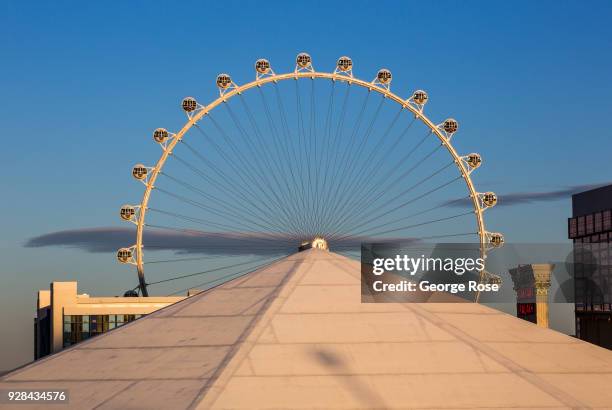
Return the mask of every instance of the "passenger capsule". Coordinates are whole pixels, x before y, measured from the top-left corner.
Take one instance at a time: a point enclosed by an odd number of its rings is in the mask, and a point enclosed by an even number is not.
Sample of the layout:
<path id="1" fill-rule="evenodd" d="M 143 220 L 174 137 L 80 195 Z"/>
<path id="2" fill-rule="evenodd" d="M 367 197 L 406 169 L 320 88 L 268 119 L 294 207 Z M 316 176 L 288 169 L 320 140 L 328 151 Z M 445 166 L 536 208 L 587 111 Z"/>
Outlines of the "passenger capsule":
<path id="1" fill-rule="evenodd" d="M 185 112 L 191 112 L 195 111 L 197 107 L 197 103 L 195 99 L 192 97 L 186 97 L 182 102 L 182 107 Z"/>
<path id="2" fill-rule="evenodd" d="M 497 285 L 501 286 L 503 284 L 503 280 L 502 279 L 499 275 L 493 274 L 489 274 L 487 278 L 487 283 L 493 285 Z"/>
<path id="3" fill-rule="evenodd" d="M 444 121 L 443 126 L 444 131 L 450 134 L 455 133 L 458 129 L 458 123 L 455 119 L 449 118 Z"/>
<path id="4" fill-rule="evenodd" d="M 270 72 L 270 64 L 268 60 L 264 59 L 258 59 L 255 64 L 255 68 L 258 73 L 261 74 L 266 74 Z"/>
<path id="5" fill-rule="evenodd" d="M 219 74 L 216 79 L 216 83 L 218 87 L 223 89 L 227 89 L 232 83 L 231 77 L 227 74 Z"/>
<path id="6" fill-rule="evenodd" d="M 419 105 L 425 105 L 428 100 L 428 96 L 426 92 L 422 90 L 418 90 L 413 93 L 413 102 Z"/>
<path id="7" fill-rule="evenodd" d="M 472 153 L 467 156 L 467 160 L 466 161 L 471 168 L 474 169 L 478 168 L 482 163 L 482 160 L 480 154 L 476 153 Z"/>
<path id="8" fill-rule="evenodd" d="M 382 69 L 378 71 L 377 75 L 377 79 L 380 84 L 386 85 L 390 84 L 392 79 L 392 75 L 390 71 L 387 69 Z"/>
<path id="9" fill-rule="evenodd" d="M 301 68 L 307 68 L 311 66 L 312 62 L 311 57 L 309 54 L 305 53 L 300 53 L 296 58 L 296 64 Z"/>
<path id="10" fill-rule="evenodd" d="M 131 249 L 127 248 L 122 248 L 117 251 L 117 258 L 119 262 L 123 263 L 127 263 L 132 259 L 133 253 Z"/>
<path id="11" fill-rule="evenodd" d="M 130 221 L 134 219 L 136 212 L 135 207 L 134 207 L 130 205 L 123 205 L 120 210 L 120 218 L 126 221 Z"/>
<path id="12" fill-rule="evenodd" d="M 337 67 L 339 71 L 345 72 L 351 70 L 353 65 L 352 60 L 350 57 L 344 56 L 338 59 L 337 63 Z"/>
<path id="13" fill-rule="evenodd" d="M 488 207 L 492 207 L 496 205 L 497 203 L 497 195 L 493 192 L 487 192 L 483 194 L 482 199 L 483 203 Z"/>
<path id="14" fill-rule="evenodd" d="M 502 234 L 500 233 L 491 233 L 490 236 L 490 242 L 492 246 L 498 248 L 504 245 L 504 238 Z"/>
<path id="15" fill-rule="evenodd" d="M 148 170 L 145 166 L 141 164 L 138 164 L 133 167 L 132 172 L 133 177 L 137 179 L 138 180 L 144 180 L 148 174 Z"/>
<path id="16" fill-rule="evenodd" d="M 153 139 L 157 142 L 162 143 L 167 139 L 169 135 L 167 130 L 163 128 L 158 128 L 154 131 L 153 135 Z"/>

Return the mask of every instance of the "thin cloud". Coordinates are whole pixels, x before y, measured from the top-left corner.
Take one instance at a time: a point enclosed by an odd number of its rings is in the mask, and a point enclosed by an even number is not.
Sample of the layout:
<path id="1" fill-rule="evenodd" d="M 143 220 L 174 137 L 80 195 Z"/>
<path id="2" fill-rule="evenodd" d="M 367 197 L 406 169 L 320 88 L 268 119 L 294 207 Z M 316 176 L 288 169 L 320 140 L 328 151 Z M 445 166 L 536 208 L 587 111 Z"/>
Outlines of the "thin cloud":
<path id="1" fill-rule="evenodd" d="M 593 189 L 610 184 L 609 181 L 608 183 L 576 185 L 561 189 L 549 191 L 519 192 L 504 194 L 498 194 L 498 201 L 497 206 L 510 206 L 542 202 L 550 202 L 569 198 L 574 194 Z M 467 198 L 460 201 L 449 201 L 445 203 L 446 206 L 455 207 L 464 207 L 471 206 L 471 199 Z"/>
<path id="2" fill-rule="evenodd" d="M 276 234 L 229 232 L 216 232 L 159 230 L 145 230 L 143 237 L 144 246 L 147 251 L 161 250 L 170 251 L 180 254 L 252 255 L 271 255 L 297 251 L 299 240 L 286 235 Z M 134 228 L 114 227 L 98 227 L 54 232 L 29 239 L 24 246 L 34 248 L 58 246 L 77 249 L 92 253 L 106 253 L 113 252 L 122 247 L 128 247 L 135 243 L 136 233 Z M 385 238 L 352 237 L 332 242 L 336 249 L 359 248 L 362 242 L 369 242 L 374 241 L 379 243 L 397 240 L 393 238 Z"/>

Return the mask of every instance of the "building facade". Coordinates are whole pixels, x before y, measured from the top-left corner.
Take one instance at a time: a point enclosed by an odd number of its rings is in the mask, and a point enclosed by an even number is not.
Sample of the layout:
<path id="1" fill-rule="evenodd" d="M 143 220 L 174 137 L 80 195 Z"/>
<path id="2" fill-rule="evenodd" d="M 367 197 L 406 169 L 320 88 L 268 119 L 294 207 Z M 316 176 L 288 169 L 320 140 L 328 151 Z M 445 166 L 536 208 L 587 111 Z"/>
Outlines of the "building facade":
<path id="1" fill-rule="evenodd" d="M 514 286 L 514 289 L 517 295 L 517 317 L 534 323 L 541 327 L 549 327 L 549 297 L 548 293 L 551 283 L 551 275 L 555 265 L 553 264 L 525 264 L 509 270 Z"/>
<path id="2" fill-rule="evenodd" d="M 94 336 L 101 334 L 162 308 L 184 299 L 185 297 L 92 297 L 86 294 L 77 294 L 77 282 L 52 282 L 49 290 L 42 290 L 38 291 L 37 312 L 34 322 L 34 357 L 37 359 L 56 352 Z"/>
<path id="3" fill-rule="evenodd" d="M 581 339 L 612 350 L 612 271 L 611 267 L 612 255 L 612 185 L 602 187 L 577 194 L 572 196 L 572 217 L 568 219 L 568 236 L 574 242 L 573 263 L 576 328 L 576 336 Z"/>

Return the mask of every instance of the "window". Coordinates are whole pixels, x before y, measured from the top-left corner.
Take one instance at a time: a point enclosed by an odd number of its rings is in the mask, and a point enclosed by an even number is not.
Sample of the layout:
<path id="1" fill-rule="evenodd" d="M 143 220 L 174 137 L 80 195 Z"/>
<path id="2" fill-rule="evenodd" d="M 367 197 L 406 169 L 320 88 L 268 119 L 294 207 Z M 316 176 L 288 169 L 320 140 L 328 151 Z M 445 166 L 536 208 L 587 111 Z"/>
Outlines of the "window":
<path id="1" fill-rule="evenodd" d="M 603 229 L 604 231 L 608 231 L 612 230 L 612 210 L 608 210 L 603 212 Z"/>
<path id="2" fill-rule="evenodd" d="M 600 212 L 598 212 L 594 214 L 594 232 L 598 233 L 602 231 L 602 213 Z"/>
<path id="3" fill-rule="evenodd" d="M 569 238 L 572 239 L 576 237 L 577 235 L 577 222 L 576 218 L 571 218 L 569 219 L 568 220 L 568 228 Z"/>
<path id="4" fill-rule="evenodd" d="M 64 315 L 63 342 L 63 346 L 67 347 L 96 335 L 104 333 L 111 329 L 119 327 L 144 315 L 137 315 L 129 314 L 127 315 Z"/>
<path id="5" fill-rule="evenodd" d="M 586 234 L 592 234 L 594 231 L 593 216 L 592 214 L 586 216 Z"/>
<path id="6" fill-rule="evenodd" d="M 578 217 L 577 224 L 578 224 L 577 231 L 578 232 L 578 236 L 583 236 L 585 233 L 584 216 L 580 216 L 582 217 Z"/>

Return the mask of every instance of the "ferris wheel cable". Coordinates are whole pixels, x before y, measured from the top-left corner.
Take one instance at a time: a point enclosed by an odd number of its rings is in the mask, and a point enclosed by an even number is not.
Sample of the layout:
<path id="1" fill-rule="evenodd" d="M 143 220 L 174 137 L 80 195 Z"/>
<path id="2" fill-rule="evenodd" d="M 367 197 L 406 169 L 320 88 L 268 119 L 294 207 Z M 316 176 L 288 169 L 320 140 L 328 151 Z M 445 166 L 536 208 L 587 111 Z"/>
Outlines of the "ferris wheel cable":
<path id="1" fill-rule="evenodd" d="M 243 219 L 250 223 L 256 224 L 257 226 L 267 228 L 285 229 L 283 226 L 270 224 L 267 219 L 263 218 L 260 216 L 251 212 L 248 208 L 237 208 L 232 204 L 217 198 L 190 184 L 173 177 L 169 174 L 160 172 L 160 174 L 172 180 L 176 183 L 201 196 L 213 202 L 221 203 L 222 209 L 210 207 L 216 215 L 222 214 L 239 220 Z M 249 218 L 248 215 L 260 221 L 259 223 Z M 231 213 L 227 208 L 238 210 Z"/>
<path id="2" fill-rule="evenodd" d="M 434 210 L 447 207 L 450 203 L 455 203 L 471 198 L 468 196 L 466 197 L 462 197 L 449 202 L 439 204 L 433 207 L 428 208 L 420 211 L 394 220 L 380 225 L 377 225 L 376 228 L 381 228 L 385 226 L 392 225 L 402 221 L 423 215 Z M 360 236 L 366 233 L 368 230 L 364 230 L 357 232 L 353 232 L 349 231 L 350 235 L 342 237 L 336 239 L 340 239 Z M 410 202 L 415 202 L 430 193 L 430 191 L 414 199 Z M 455 180 L 441 186 L 438 189 L 442 188 L 457 180 L 456 178 Z"/>
<path id="3" fill-rule="evenodd" d="M 265 176 L 271 175 L 275 180 L 276 184 L 280 186 L 280 185 L 276 179 L 276 174 L 272 173 L 273 169 L 267 161 L 267 156 L 263 155 L 259 152 L 237 117 L 231 107 L 231 105 L 226 103 L 224 105 L 239 133 L 248 146 L 247 148 L 251 150 L 255 155 L 251 155 L 254 159 L 254 163 L 258 169 L 257 170 L 258 175 Z M 268 179 L 264 181 L 264 186 L 270 187 L 272 181 Z"/>
<path id="4" fill-rule="evenodd" d="M 339 136 L 343 130 L 343 126 L 346 116 L 348 98 L 350 94 L 351 87 L 349 82 L 346 87 L 340 113 L 338 119 L 332 139 L 331 121 L 330 124 L 330 128 L 326 137 L 327 146 L 325 158 L 325 170 L 323 173 L 323 181 L 321 187 L 323 208 L 327 207 L 329 202 L 328 195 L 331 188 L 328 188 L 328 179 L 331 183 L 331 179 L 329 170 L 330 164 L 338 164 L 338 152 L 340 151 Z M 332 158 L 332 151 L 333 153 L 333 161 Z"/>
<path id="5" fill-rule="evenodd" d="M 349 180 L 346 190 L 351 194 L 346 196 L 347 200 L 341 205 L 337 212 L 338 215 L 342 215 L 347 207 L 352 210 L 358 198 L 357 192 L 363 192 L 363 181 L 367 184 L 368 180 L 363 177 L 365 172 L 369 171 L 374 161 L 373 157 L 381 151 L 382 151 L 381 147 L 399 119 L 404 109 L 402 106 L 389 125 L 379 139 L 375 146 L 370 151 L 370 155 L 362 162 L 366 165 L 360 169 L 358 169 L 356 174 L 351 178 Z M 337 221 L 332 221 L 329 225 L 334 226 Z M 382 159 L 384 160 L 384 155 Z"/>
<path id="6" fill-rule="evenodd" d="M 342 150 L 342 156 L 330 179 L 329 190 L 325 195 L 326 199 L 325 208 L 329 209 L 331 204 L 335 203 L 329 201 L 336 201 L 337 188 L 341 183 L 343 175 L 344 176 L 347 165 L 347 159 L 350 158 L 350 154 L 355 144 L 355 139 L 362 122 L 364 115 L 371 93 L 369 90 L 363 101 L 359 114 L 357 115 L 357 119 L 352 129 L 347 146 L 347 149 Z"/>
<path id="7" fill-rule="evenodd" d="M 169 281 L 179 280 L 208 273 L 214 272 L 231 268 L 239 266 L 242 266 L 256 262 L 260 262 L 262 261 L 271 259 L 271 257 L 267 257 L 265 258 L 260 258 L 256 260 L 252 260 L 245 262 L 239 263 L 217 268 L 207 270 L 193 273 L 185 274 L 176 274 L 180 276 L 177 276 L 166 279 L 161 280 L 147 283 L 148 286 L 157 284 L 171 282 Z"/>
<path id="8" fill-rule="evenodd" d="M 313 202 L 313 186 L 312 175 L 308 166 L 311 162 L 309 153 L 310 141 L 306 142 L 306 132 L 304 126 L 301 101 L 299 89 L 299 82 L 294 80 L 295 90 L 297 121 L 297 127 L 298 145 L 303 148 L 298 150 L 300 157 L 301 172 L 302 178 L 307 179 L 306 199 L 307 203 L 303 208 L 305 213 L 309 215 L 309 221 L 313 220 L 309 205 Z"/>
<path id="9" fill-rule="evenodd" d="M 300 237 L 289 234 L 285 232 L 255 231 L 237 229 L 234 227 L 225 225 L 220 228 L 230 229 L 230 231 L 224 232 L 204 231 L 191 228 L 175 227 L 168 228 L 174 230 L 179 229 L 182 231 L 189 231 L 203 233 L 210 237 L 218 236 L 226 239 L 228 235 L 232 235 L 236 238 L 238 238 L 243 242 L 257 242 L 266 241 L 275 244 L 281 244 L 285 243 L 293 245 Z M 207 221 L 199 218 L 184 215 L 173 212 L 160 210 L 153 208 L 149 208 L 154 212 L 163 214 L 194 223 L 203 225 L 212 224 Z M 149 227 L 161 228 L 161 226 L 152 224 L 145 225 Z"/>
<path id="10" fill-rule="evenodd" d="M 367 192 L 371 191 L 371 189 L 367 189 L 369 183 L 371 188 L 380 185 L 373 182 L 375 177 L 379 174 L 383 167 L 382 166 L 383 162 L 388 158 L 411 128 L 418 117 L 414 117 L 407 127 L 400 133 L 396 137 L 386 151 L 382 152 L 377 161 L 372 160 L 367 174 L 362 178 L 362 182 L 354 189 L 358 192 L 362 192 L 364 193 L 356 196 L 356 200 L 350 204 L 351 209 L 360 208 L 363 204 L 364 200 L 366 200 Z"/>
<path id="11" fill-rule="evenodd" d="M 186 261 L 205 260 L 221 258 L 228 258 L 228 256 L 226 255 L 206 255 L 208 256 L 197 257 L 181 258 L 162 260 L 145 261 L 144 264 L 148 265 L 152 264 L 156 264 L 169 263 Z"/>
<path id="12" fill-rule="evenodd" d="M 386 182 L 397 172 L 401 169 L 403 164 L 408 163 L 408 159 L 420 148 L 431 135 L 431 131 L 428 131 L 424 137 L 420 140 L 418 142 L 408 153 L 401 158 L 391 167 L 387 173 L 372 184 L 370 189 L 363 196 L 364 198 L 361 202 L 365 204 L 369 203 L 376 192 L 376 187 L 380 187 Z M 372 178 L 375 178 L 376 175 L 382 167 L 380 167 Z M 405 130 L 407 132 L 410 126 Z"/>
<path id="13" fill-rule="evenodd" d="M 174 217 L 174 218 L 204 226 L 209 226 L 224 229 L 229 229 L 235 232 L 248 233 L 265 234 L 277 239 L 278 237 L 274 235 L 280 235 L 294 239 L 300 238 L 299 236 L 280 230 L 268 230 L 264 231 L 258 230 L 253 230 L 253 228 L 242 225 L 238 226 L 229 225 L 218 222 L 214 222 L 203 219 L 168 211 L 161 210 L 154 208 L 148 208 L 153 212 L 168 216 Z"/>
<path id="14" fill-rule="evenodd" d="M 262 132 L 245 98 L 240 93 L 239 98 L 246 113 L 252 128 L 255 134 L 256 139 L 260 148 L 260 155 L 270 162 L 275 166 L 273 167 L 269 164 L 268 164 L 271 170 L 273 169 L 277 172 L 278 178 L 284 182 L 285 191 L 284 195 L 290 203 L 296 203 L 288 180 L 287 173 L 282 171 L 280 164 L 280 157 L 269 161 L 267 153 L 273 154 L 273 151 L 266 148 Z M 278 155 L 278 147 L 275 148 Z M 296 209 L 294 204 L 293 208 Z"/>
<path id="15" fill-rule="evenodd" d="M 259 232 L 244 228 L 249 228 L 248 226 L 243 224 L 235 225 L 230 225 L 218 222 L 207 221 L 207 220 L 185 216 L 173 212 L 152 208 L 148 208 L 154 212 L 161 213 L 191 222 L 200 223 L 203 225 L 207 225 L 219 228 L 250 232 Z M 201 209 L 206 210 L 206 208 L 199 202 L 181 196 L 161 188 L 156 188 L 161 192 L 174 198 L 180 201 Z M 281 231 L 274 231 L 275 233 L 292 235 L 296 237 L 300 236 L 289 232 L 280 230 Z"/>
<path id="16" fill-rule="evenodd" d="M 351 197 L 355 195 L 354 186 L 361 174 L 358 168 L 356 172 L 354 168 L 356 164 L 361 163 L 361 158 L 363 150 L 369 139 L 386 98 L 382 98 L 360 142 L 357 152 L 350 158 L 346 177 L 343 177 L 343 180 L 348 181 L 342 188 L 339 194 L 339 200 L 334 204 L 329 216 L 327 217 L 330 226 L 333 226 L 336 221 L 342 214 L 348 202 L 351 202 Z M 402 107 L 391 124 L 391 128 L 396 123 L 403 108 Z M 372 152 L 378 149 L 382 139 L 379 139 L 378 144 L 373 148 Z M 367 164 L 367 159 L 365 163 Z"/>
<path id="17" fill-rule="evenodd" d="M 287 151 L 293 155 L 291 157 L 293 162 L 296 166 L 296 174 L 299 170 L 297 155 L 295 149 L 294 144 L 290 144 L 291 138 L 291 133 L 287 121 L 284 106 L 280 92 L 276 83 L 274 83 L 273 88 L 275 92 L 278 111 L 280 119 L 281 125 L 281 129 L 283 132 L 284 137 L 283 140 L 287 147 Z M 303 210 L 305 210 L 303 206 L 306 202 L 306 197 L 305 190 L 304 181 L 301 176 L 299 179 L 301 189 L 302 197 L 301 207 L 302 211 L 300 216 L 304 214 Z M 289 145 L 291 146 L 291 150 L 289 150 Z"/>
<path id="18" fill-rule="evenodd" d="M 459 176 L 452 179 L 414 198 L 400 204 L 391 209 L 377 215 L 366 220 L 351 228 L 353 230 L 366 225 L 373 221 L 377 220 L 400 209 L 441 189 L 462 178 L 460 174 Z M 430 179 L 439 174 L 449 167 L 454 164 L 454 160 L 448 164 L 422 179 L 397 195 L 392 200 L 382 204 L 373 210 L 368 210 L 367 214 L 362 216 L 356 220 L 361 220 L 365 217 L 381 210 L 385 208 L 392 203 L 414 189 L 426 182 Z"/>
<path id="19" fill-rule="evenodd" d="M 469 215 L 473 215 L 473 211 L 465 212 L 449 216 L 439 218 L 405 226 L 382 231 L 370 232 L 372 231 L 366 231 L 366 235 L 374 237 L 375 236 L 382 235 L 394 232 L 403 231 L 418 227 L 420 227 L 436 223 L 450 220 L 459 218 L 463 216 Z"/>
<path id="20" fill-rule="evenodd" d="M 251 150 L 255 152 L 255 163 L 257 163 L 259 169 L 258 174 L 262 175 L 264 180 L 264 184 L 279 200 L 282 207 L 289 209 L 295 204 L 288 198 L 280 188 L 282 187 L 268 160 L 268 156 L 257 152 L 254 145 L 238 119 L 229 104 L 224 104 L 229 113 L 236 127 L 239 131 L 243 138 L 248 143 Z M 270 175 L 274 181 L 272 181 L 266 176 Z M 277 187 L 280 189 L 275 189 L 272 187 Z"/>
<path id="21" fill-rule="evenodd" d="M 466 232 L 462 233 L 456 233 L 439 235 L 425 236 L 414 237 L 408 238 L 403 238 L 405 239 L 416 240 L 420 241 L 428 239 L 432 239 L 451 238 L 463 236 L 471 236 L 475 235 L 478 236 L 478 232 Z M 355 248 L 359 248 L 362 244 L 349 244 L 345 245 L 336 245 L 331 248 L 333 250 L 338 249 Z M 472 249 L 471 247 L 467 249 Z"/>
<path id="22" fill-rule="evenodd" d="M 243 185 L 241 185 L 236 182 L 232 180 L 232 186 L 238 186 L 242 187 L 233 191 L 243 197 L 242 192 L 248 193 L 254 200 L 257 196 L 251 189 L 251 185 L 245 180 L 244 175 L 239 173 L 234 169 L 234 173 L 238 176 L 241 181 Z M 232 160 L 206 132 L 202 128 L 195 124 L 196 128 L 206 139 L 215 149 L 222 157 L 228 163 L 232 163 Z M 201 172 L 197 173 L 205 179 L 206 174 Z M 253 203 L 258 201 L 248 201 L 252 206 L 257 206 Z M 199 154 L 197 155 L 201 160 L 203 155 Z M 257 207 L 258 210 L 265 213 L 261 208 Z M 230 180 L 229 178 L 226 179 Z"/>
<path id="23" fill-rule="evenodd" d="M 279 155 L 279 164 L 283 164 L 286 165 L 293 183 L 292 185 L 297 192 L 296 197 L 303 203 L 304 200 L 303 191 L 300 191 L 298 183 L 294 172 L 292 163 L 287 145 L 287 141 L 281 138 L 270 110 L 269 104 L 265 95 L 259 87 L 258 89 L 270 131 L 275 141 L 274 146 L 284 148 L 284 155 Z"/>
<path id="24" fill-rule="evenodd" d="M 324 149 L 325 157 L 322 152 L 319 156 L 319 161 L 316 165 L 317 171 L 323 169 L 323 164 L 325 164 L 325 169 L 323 173 L 325 179 L 329 169 L 329 156 L 331 145 L 330 146 L 331 136 L 331 130 L 333 118 L 336 83 L 335 81 L 332 83 L 328 101 L 328 106 L 324 123 L 324 128 L 322 135 L 326 148 Z M 320 226 L 324 218 L 324 211 L 326 208 L 326 203 L 329 198 L 324 195 L 318 195 L 317 210 L 318 217 L 317 222 Z M 319 185 L 317 181 L 317 188 L 319 191 Z"/>
<path id="25" fill-rule="evenodd" d="M 358 220 L 366 211 L 370 211 L 370 207 L 372 206 L 383 198 L 390 192 L 392 187 L 395 186 L 413 171 L 424 161 L 428 159 L 441 149 L 442 145 L 441 143 L 413 166 L 391 181 L 387 180 L 387 184 L 377 185 L 382 188 L 375 192 L 377 186 L 373 186 L 372 195 L 368 194 L 368 200 L 363 202 L 365 204 L 359 209 L 355 210 L 349 215 L 345 215 L 341 224 L 345 224 L 350 220 Z M 391 169 L 390 175 L 394 174 L 400 167 Z M 387 201 L 380 206 L 386 206 L 392 201 Z M 408 156 L 412 153 L 411 151 Z"/>
<path id="26" fill-rule="evenodd" d="M 390 200 L 380 205 L 376 208 L 369 212 L 373 213 L 383 209 L 393 203 L 397 200 L 403 197 L 405 194 L 410 192 L 421 185 L 450 167 L 455 164 L 453 160 L 442 167 L 438 169 L 429 175 L 423 178 L 416 183 L 407 188 L 395 196 Z M 461 178 L 461 176 L 453 178 L 450 182 L 443 184 L 439 187 L 427 192 L 428 194 L 435 191 L 441 187 L 443 187 Z M 393 208 L 393 210 L 399 209 L 402 205 Z M 391 211 L 387 211 L 383 216 L 387 214 L 387 213 Z"/>
<path id="27" fill-rule="evenodd" d="M 241 190 L 226 190 L 224 184 L 216 183 L 213 185 L 221 186 L 222 192 L 230 192 L 235 193 L 245 202 L 255 209 L 256 209 L 266 215 L 267 219 L 259 217 L 260 220 L 269 221 L 277 220 L 272 215 L 258 206 L 256 201 L 254 201 L 242 194 Z M 209 177 L 202 171 L 175 155 L 175 158 L 195 173 L 195 174 L 208 181 Z M 170 174 L 160 172 L 160 174 L 171 179 L 175 179 Z M 277 227 L 282 230 L 286 230 L 286 226 L 276 224 Z M 161 192 L 169 193 L 170 191 L 164 190 L 162 188 L 156 187 Z M 181 181 L 180 184 L 191 185 Z M 236 203 L 241 203 L 241 201 L 237 199 Z M 193 187 L 198 190 L 201 191 L 198 187 Z M 256 215 L 249 211 L 247 211 L 253 215 Z M 171 193 L 173 196 L 177 194 Z M 232 198 L 236 198 L 233 194 Z M 207 205 L 200 204 L 205 207 Z M 189 202 L 188 203 L 193 205 L 193 203 Z M 190 199 L 185 197 L 188 201 Z M 279 220 L 283 223 L 282 219 Z M 248 192 L 250 191 L 246 190 L 244 191 Z"/>
<path id="28" fill-rule="evenodd" d="M 167 296 L 171 296 L 179 293 L 183 293 L 191 289 L 199 287 L 204 286 L 217 282 L 221 280 L 225 280 L 225 281 L 209 288 L 204 291 L 207 291 L 215 287 L 220 286 L 227 282 L 229 278 L 233 279 L 237 279 L 251 273 L 268 266 L 286 257 L 288 255 L 284 255 L 280 257 L 265 263 L 236 272 L 205 282 L 192 286 L 188 288 L 179 290 L 172 293 Z"/>
<path id="29" fill-rule="evenodd" d="M 309 117 L 310 121 L 309 126 L 309 134 L 308 141 L 314 141 L 314 149 L 312 149 L 310 144 L 306 144 L 306 148 L 309 153 L 309 164 L 311 163 L 310 160 L 312 160 L 312 163 L 317 164 L 318 156 L 318 136 L 316 130 L 316 110 L 315 85 L 315 81 L 311 79 L 310 102 L 310 108 Z M 319 170 L 316 167 L 308 167 L 309 176 L 313 174 L 313 168 L 314 168 L 315 180 L 318 181 Z M 312 206 L 311 209 L 316 209 L 316 207 Z M 314 210 L 310 212 L 314 212 Z"/>
<path id="30" fill-rule="evenodd" d="M 233 164 L 232 159 L 227 156 L 227 155 L 218 145 L 199 125 L 195 124 L 195 126 L 200 132 L 222 157 L 226 161 Z M 258 197 L 251 190 L 251 184 L 248 183 L 243 175 L 235 170 L 237 167 L 233 167 L 235 175 L 236 174 L 242 182 L 243 185 L 240 185 L 240 189 L 233 190 L 241 195 L 242 191 L 248 192 L 254 199 Z M 276 214 L 276 218 L 286 225 L 290 229 L 299 232 L 300 230 L 289 218 L 284 215 L 276 208 L 271 208 L 272 215 Z M 267 211 L 263 210 L 254 203 L 258 201 L 248 201 L 251 205 L 256 207 L 258 211 L 262 212 L 272 219 L 275 219 Z M 267 201 L 270 201 L 269 196 L 264 192 Z M 238 187 L 238 184 L 234 185 Z"/>
<path id="31" fill-rule="evenodd" d="M 256 236 L 248 237 L 250 236 L 244 236 L 247 238 L 252 238 L 260 240 L 268 240 L 276 243 L 279 241 L 291 241 L 293 244 L 299 237 L 283 231 L 276 231 L 272 232 L 268 231 L 258 231 L 237 229 L 231 226 L 223 225 L 219 228 L 232 229 L 232 232 L 238 232 L 241 234 L 255 234 Z M 222 224 L 207 221 L 203 219 L 168 211 L 160 210 L 153 208 L 148 208 L 153 212 L 154 212 L 170 216 L 190 222 L 206 226 L 209 225 L 220 225 Z M 268 239 L 261 238 L 262 234 L 270 238 Z"/>
<path id="32" fill-rule="evenodd" d="M 194 254 L 219 254 L 222 252 L 226 254 L 226 257 L 241 257 L 245 255 L 280 254 L 278 253 L 288 252 L 295 253 L 295 245 L 290 246 L 271 248 L 267 247 L 255 248 L 251 246 L 228 247 L 216 246 L 189 246 L 191 247 L 182 246 L 179 248 L 170 248 L 166 245 L 148 245 L 147 249 L 159 251 L 182 252 L 186 250 L 193 251 Z"/>
<path id="33" fill-rule="evenodd" d="M 264 189 L 260 184 L 258 178 L 254 177 L 257 176 L 262 177 L 261 173 L 268 174 L 264 172 L 259 172 L 254 168 L 252 164 L 237 148 L 230 137 L 219 123 L 215 119 L 209 112 L 208 117 L 215 127 L 221 134 L 225 141 L 238 159 L 245 165 L 247 165 L 250 169 L 246 174 L 249 178 L 261 191 L 268 199 L 269 203 L 273 201 L 269 194 L 268 196 L 268 191 L 270 191 L 275 200 L 274 202 L 277 209 L 285 215 L 290 220 L 290 216 L 280 202 L 280 200 L 276 193 L 270 186 L 269 181 L 263 181 L 265 186 L 267 186 L 268 190 Z"/>
<path id="34" fill-rule="evenodd" d="M 309 153 L 307 149 L 306 134 L 304 126 L 303 113 L 300 95 L 299 86 L 298 80 L 294 81 L 295 89 L 295 93 L 296 103 L 295 105 L 297 117 L 297 131 L 298 143 L 299 147 L 303 147 L 303 149 L 299 149 L 298 152 L 300 155 L 300 164 L 302 164 L 303 171 L 308 169 L 303 165 L 309 163 Z M 311 182 L 310 173 L 307 173 L 308 181 Z M 306 174 L 306 172 L 303 172 L 302 175 Z"/>

